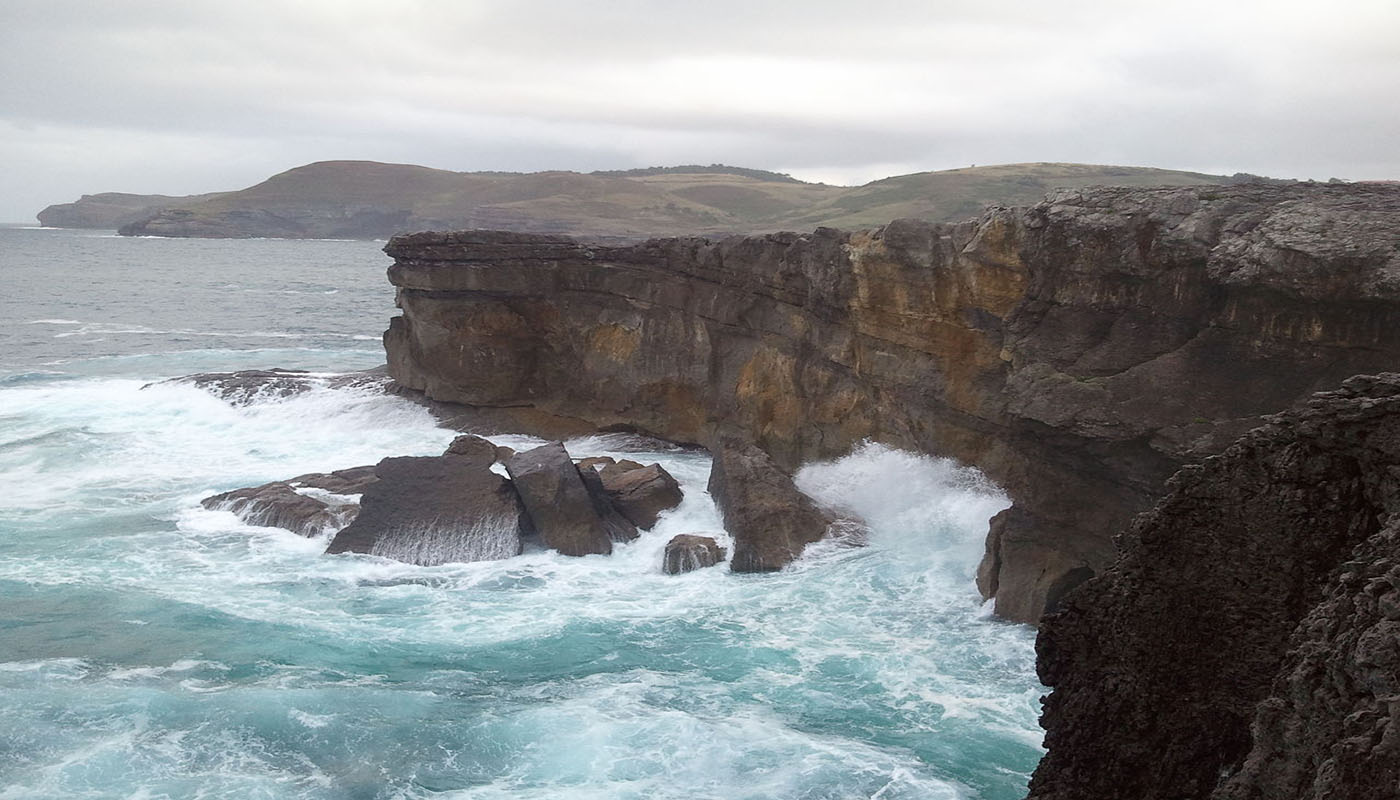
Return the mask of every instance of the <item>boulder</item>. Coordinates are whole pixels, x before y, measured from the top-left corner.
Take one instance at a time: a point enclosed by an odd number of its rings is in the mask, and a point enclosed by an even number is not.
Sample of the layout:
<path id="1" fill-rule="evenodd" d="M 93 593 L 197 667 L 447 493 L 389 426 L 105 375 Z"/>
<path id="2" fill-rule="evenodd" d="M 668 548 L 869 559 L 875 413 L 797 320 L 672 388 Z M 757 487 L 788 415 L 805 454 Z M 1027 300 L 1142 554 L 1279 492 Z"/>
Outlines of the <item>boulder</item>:
<path id="1" fill-rule="evenodd" d="M 677 507 L 683 498 L 683 493 L 674 477 L 657 463 L 648 466 L 622 471 L 605 468 L 599 477 L 614 507 L 638 528 L 646 530 L 654 527 L 661 512 Z"/>
<path id="2" fill-rule="evenodd" d="M 714 538 L 693 534 L 682 534 L 674 537 L 667 543 L 664 553 L 663 570 L 666 574 L 677 574 L 713 566 L 723 561 L 725 554 L 724 548 L 720 547 Z"/>
<path id="3" fill-rule="evenodd" d="M 609 466 L 616 464 L 616 459 L 608 456 L 592 456 L 578 459 L 576 463 L 580 470 L 591 469 L 595 471 L 599 471 Z"/>
<path id="4" fill-rule="evenodd" d="M 535 529 L 547 546 L 567 555 L 611 554 L 612 539 L 577 468 L 561 443 L 555 442 L 513 455 L 504 463 Z"/>
<path id="5" fill-rule="evenodd" d="M 359 516 L 336 535 L 326 552 L 330 554 L 349 552 L 364 553 L 425 566 L 447 563 L 501 559 L 520 553 L 523 509 L 510 482 L 490 470 L 495 456 L 473 455 L 386 458 L 374 467 L 378 480 L 366 486 Z"/>
<path id="6" fill-rule="evenodd" d="M 612 541 L 617 542 L 625 542 L 634 540 L 639 537 L 637 527 L 627 516 L 621 514 L 605 488 L 601 478 L 595 470 L 589 468 L 579 469 L 580 477 L 587 489 L 595 511 L 603 522 Z"/>
<path id="7" fill-rule="evenodd" d="M 470 434 L 456 436 L 442 455 L 468 456 L 477 460 L 484 460 L 489 464 L 495 462 L 497 457 L 497 446 L 485 438 Z"/>
<path id="8" fill-rule="evenodd" d="M 605 481 L 609 479 L 615 479 L 628 472 L 635 470 L 642 469 L 643 465 L 635 461 L 628 459 L 621 459 L 604 466 L 600 471 L 600 474 L 604 474 Z"/>
<path id="9" fill-rule="evenodd" d="M 712 449 L 713 463 L 708 489 L 723 516 L 725 527 L 734 539 L 734 553 L 730 565 L 733 572 L 766 572 L 780 570 L 799 556 L 806 545 L 824 538 L 835 519 L 798 490 L 790 476 L 781 470 L 766 453 L 751 443 L 728 439 Z"/>
<path id="10" fill-rule="evenodd" d="M 357 503 L 339 496 L 357 494 L 374 481 L 373 467 L 364 466 L 327 473 L 311 473 L 294 478 L 226 492 L 203 499 L 200 505 L 212 510 L 229 510 L 248 524 L 283 528 L 303 536 L 313 537 L 331 530 L 338 530 L 351 522 L 360 510 Z"/>

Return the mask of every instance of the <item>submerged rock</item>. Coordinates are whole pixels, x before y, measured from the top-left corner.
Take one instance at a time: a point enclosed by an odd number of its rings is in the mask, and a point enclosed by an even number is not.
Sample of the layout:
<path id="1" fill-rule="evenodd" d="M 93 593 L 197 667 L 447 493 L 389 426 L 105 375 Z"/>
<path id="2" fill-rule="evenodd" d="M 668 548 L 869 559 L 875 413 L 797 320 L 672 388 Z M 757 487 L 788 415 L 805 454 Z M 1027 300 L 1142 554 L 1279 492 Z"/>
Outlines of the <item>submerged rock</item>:
<path id="1" fill-rule="evenodd" d="M 489 458 L 472 455 L 387 458 L 374 467 L 378 480 L 365 489 L 358 518 L 336 535 L 326 552 L 330 554 L 349 552 L 365 553 L 424 566 L 506 558 L 521 552 L 522 507 L 510 482 L 490 470 L 494 455 Z"/>
<path id="2" fill-rule="evenodd" d="M 146 385 L 177 384 L 188 384 L 214 395 L 233 405 L 242 406 L 261 401 L 287 398 L 319 388 L 341 389 L 348 388 L 367 388 L 375 390 L 386 390 L 390 380 L 384 367 L 367 370 L 337 374 L 321 374 L 304 371 L 277 368 L 194 374 Z"/>
<path id="3" fill-rule="evenodd" d="M 723 516 L 725 528 L 734 538 L 734 553 L 730 563 L 733 572 L 763 572 L 779 570 L 796 559 L 807 545 L 825 537 L 836 518 L 821 509 L 797 489 L 791 477 L 781 470 L 766 453 L 753 444 L 727 440 L 713 449 L 713 464 L 708 489 Z"/>
<path id="4" fill-rule="evenodd" d="M 203 499 L 200 505 L 212 510 L 228 510 L 248 524 L 283 528 L 307 537 L 313 537 L 331 530 L 338 530 L 353 521 L 359 510 L 358 502 L 343 496 L 359 494 L 376 479 L 371 465 L 327 473 L 310 473 L 290 479 L 226 492 Z"/>
<path id="5" fill-rule="evenodd" d="M 604 468 L 599 476 L 601 483 L 614 507 L 638 528 L 648 530 L 655 525 L 661 512 L 674 508 L 683 500 L 683 493 L 674 477 L 657 463 L 649 466 L 626 470 L 615 470 L 611 467 Z"/>
<path id="6" fill-rule="evenodd" d="M 612 550 L 612 538 L 603 520 L 595 509 L 594 500 L 584 483 L 582 476 L 562 444 L 556 442 L 515 454 L 505 461 L 505 466 L 534 527 L 546 545 L 566 555 L 610 554 Z"/>
<path id="7" fill-rule="evenodd" d="M 725 554 L 724 548 L 720 547 L 714 538 L 693 534 L 681 534 L 674 537 L 667 543 L 663 558 L 663 571 L 667 574 L 677 574 L 713 566 L 723 561 Z"/>
<path id="8" fill-rule="evenodd" d="M 306 392 L 321 384 L 313 374 L 301 370 L 269 369 L 265 370 L 245 370 L 222 373 L 202 373 L 173 379 L 162 383 L 176 383 L 189 384 L 214 395 L 234 405 L 247 405 L 260 400 L 283 398 Z"/>

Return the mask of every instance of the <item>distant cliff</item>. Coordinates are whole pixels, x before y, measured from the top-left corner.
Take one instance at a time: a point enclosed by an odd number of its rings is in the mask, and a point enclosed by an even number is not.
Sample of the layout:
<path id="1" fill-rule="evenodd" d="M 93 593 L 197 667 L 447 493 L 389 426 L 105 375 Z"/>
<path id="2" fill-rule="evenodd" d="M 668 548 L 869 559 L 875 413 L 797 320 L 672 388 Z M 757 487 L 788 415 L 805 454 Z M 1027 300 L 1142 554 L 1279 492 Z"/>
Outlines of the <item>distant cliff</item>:
<path id="1" fill-rule="evenodd" d="M 1376 185 L 1242 186 L 1068 191 L 1027 209 L 993 209 L 976 221 L 948 226 L 908 220 L 853 234 L 834 230 L 718 240 L 665 238 L 633 246 L 586 245 L 558 237 L 480 232 L 399 236 L 387 246 L 402 313 L 384 335 L 392 375 L 401 383 L 440 400 L 487 406 L 533 406 L 602 424 L 628 424 L 676 439 L 705 442 L 720 434 L 750 437 L 785 466 L 841 454 L 865 437 L 953 457 L 981 468 L 1007 489 L 1016 504 L 993 521 L 979 583 L 1005 617 L 1031 621 L 1115 558 L 1112 536 L 1158 495 L 1165 479 L 1184 463 L 1219 451 L 1267 414 L 1354 375 L 1400 364 L 1400 187 Z"/>
<path id="2" fill-rule="evenodd" d="M 48 206 L 36 215 L 40 224 L 48 227 L 115 230 L 123 226 L 150 218 L 171 207 L 205 202 L 219 196 L 215 194 L 184 196 L 146 195 L 119 193 L 101 193 L 90 195 L 84 195 L 76 202 Z"/>
<path id="3" fill-rule="evenodd" d="M 1031 800 L 1161 800 L 1389 799 L 1400 793 L 1400 513 L 1400 373 L 1354 379 L 1244 437 L 1223 454 L 1177 473 L 1165 498 L 1137 520 L 1121 541 L 1122 557 L 1106 574 L 1088 583 L 1043 623 L 1038 648 L 1040 679 L 1054 688 L 1045 705 L 1048 753 L 1032 779 Z"/>
<path id="4" fill-rule="evenodd" d="M 1149 168 L 1067 164 L 1017 164 L 920 173 L 884 179 L 854 188 L 807 183 L 782 174 L 722 165 L 665 167 L 610 172 L 460 173 L 417 166 L 359 161 L 326 161 L 295 168 L 249 188 L 207 197 L 160 202 L 156 208 L 123 217 L 122 231 L 133 236 L 379 238 L 410 231 L 483 228 L 572 235 L 606 241 L 638 240 L 652 236 L 705 235 L 812 229 L 819 226 L 868 227 L 901 217 L 953 222 L 978 215 L 988 205 L 1031 204 L 1052 189 L 1100 185 L 1213 185 L 1234 180 L 1220 176 Z"/>

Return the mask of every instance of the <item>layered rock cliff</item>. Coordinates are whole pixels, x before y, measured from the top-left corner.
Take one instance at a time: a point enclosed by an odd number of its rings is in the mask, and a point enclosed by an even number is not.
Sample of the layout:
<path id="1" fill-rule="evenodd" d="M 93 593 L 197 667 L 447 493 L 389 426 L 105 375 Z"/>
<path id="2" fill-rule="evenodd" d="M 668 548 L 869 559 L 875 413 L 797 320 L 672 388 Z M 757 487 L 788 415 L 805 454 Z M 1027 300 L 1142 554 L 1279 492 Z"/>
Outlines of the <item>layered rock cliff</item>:
<path id="1" fill-rule="evenodd" d="M 1123 557 L 1107 573 L 1085 585 L 1043 622 L 1037 650 L 1041 680 L 1055 689 L 1045 704 L 1046 755 L 1031 782 L 1031 800 L 1172 799 L 1259 800 L 1282 798 L 1368 800 L 1400 796 L 1400 515 L 1400 373 L 1350 379 L 1341 390 L 1315 396 L 1304 410 L 1281 415 L 1203 464 L 1184 469 L 1171 480 L 1169 493 L 1154 509 L 1140 516 L 1122 538 Z"/>
<path id="2" fill-rule="evenodd" d="M 1220 450 L 1268 414 L 1357 373 L 1379 371 L 1400 364 L 1400 188 L 1377 185 L 1240 186 L 1163 189 L 1098 189 L 1057 193 L 1029 209 L 993 209 L 975 221 L 947 226 L 904 219 L 869 231 L 784 234 L 720 240 L 664 239 L 626 247 L 590 246 L 559 237 L 491 232 L 429 233 L 395 237 L 386 247 L 402 313 L 384 335 L 393 378 L 438 400 L 481 406 L 522 406 L 697 442 L 733 435 L 755 441 L 783 467 L 842 454 L 865 438 L 953 457 L 979 467 L 1008 491 L 1016 505 L 994 519 L 979 582 L 1004 617 L 1033 621 L 1082 581 L 1105 570 L 1115 556 L 1111 537 L 1150 502 L 1179 465 Z"/>

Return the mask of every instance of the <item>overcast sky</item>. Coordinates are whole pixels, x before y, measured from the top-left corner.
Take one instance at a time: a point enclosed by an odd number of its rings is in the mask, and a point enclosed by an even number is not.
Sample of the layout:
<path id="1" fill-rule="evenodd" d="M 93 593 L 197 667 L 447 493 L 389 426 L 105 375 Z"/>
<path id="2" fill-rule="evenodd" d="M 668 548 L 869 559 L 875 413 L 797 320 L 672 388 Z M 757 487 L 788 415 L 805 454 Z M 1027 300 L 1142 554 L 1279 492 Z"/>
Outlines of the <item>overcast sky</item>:
<path id="1" fill-rule="evenodd" d="M 182 0 L 0 0 L 0 220 L 27 221 L 44 205 L 103 191 L 180 194 L 240 188 L 295 165 L 323 159 L 373 159 L 459 170 L 580 170 L 717 162 L 788 172 L 803 179 L 850 184 L 906 172 L 1021 161 L 1110 163 L 1307 178 L 1400 178 L 1400 0 L 1209 0 L 994 0 L 852 1 L 430 0 Z"/>

